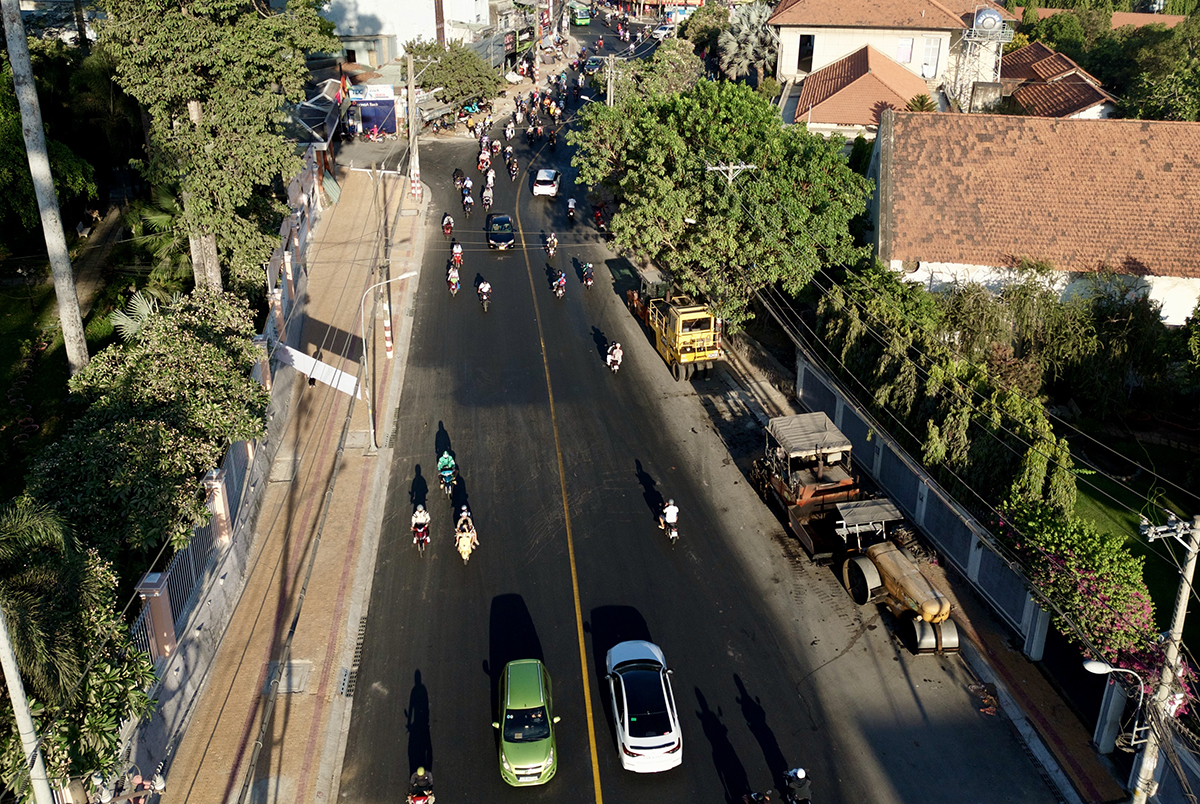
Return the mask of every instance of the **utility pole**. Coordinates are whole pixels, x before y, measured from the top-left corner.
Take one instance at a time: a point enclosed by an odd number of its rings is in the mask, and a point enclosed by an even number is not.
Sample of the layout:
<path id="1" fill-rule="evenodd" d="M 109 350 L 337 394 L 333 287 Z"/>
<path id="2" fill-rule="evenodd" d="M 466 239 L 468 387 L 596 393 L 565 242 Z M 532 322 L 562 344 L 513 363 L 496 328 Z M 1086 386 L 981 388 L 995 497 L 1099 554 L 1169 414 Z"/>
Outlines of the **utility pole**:
<path id="1" fill-rule="evenodd" d="M 4 614 L 0 610 L 0 662 L 6 682 L 25 756 L 24 768 L 29 775 L 36 804 L 54 804 L 54 799 L 49 785 L 34 723 L 30 714 L 23 684 L 11 644 Z"/>
<path id="2" fill-rule="evenodd" d="M 1157 784 L 1154 780 L 1158 759 L 1160 743 L 1170 735 L 1160 737 L 1154 721 L 1156 716 L 1166 720 L 1166 705 L 1174 689 L 1179 673 L 1179 649 L 1189 600 L 1192 593 L 1193 578 L 1200 549 L 1200 516 L 1194 516 L 1190 530 L 1190 536 L 1186 544 L 1187 556 L 1176 600 L 1171 629 L 1169 633 L 1160 683 L 1151 702 L 1148 733 L 1140 764 L 1132 802 L 1136 804 L 1144 804 L 1157 790 Z M 1183 544 L 1184 531 L 1189 530 L 1184 523 L 1172 517 L 1166 526 L 1151 526 L 1144 520 L 1140 530 L 1150 541 L 1171 536 Z"/>
<path id="3" fill-rule="evenodd" d="M 65 239 L 47 151 L 40 108 L 32 73 L 25 30 L 21 19 L 18 0 L 0 0 L 0 5 L 15 89 L 21 116 L 21 125 L 55 287 L 59 316 L 70 373 L 74 375 L 87 366 L 89 358 L 71 262 Z"/>
<path id="4" fill-rule="evenodd" d="M 615 67 L 615 58 L 612 53 L 607 57 L 607 61 L 606 78 L 607 76 L 606 102 L 607 106 L 612 107 L 614 103 Z"/>
<path id="5" fill-rule="evenodd" d="M 710 172 L 718 172 L 727 179 L 727 184 L 731 186 L 733 182 L 742 172 L 757 169 L 758 166 L 742 163 L 727 165 L 720 162 L 714 165 L 706 161 L 706 170 Z"/>
<path id="6" fill-rule="evenodd" d="M 416 98 L 414 57 L 411 53 L 406 53 L 409 134 L 411 194 L 416 199 L 420 199 L 422 195 L 420 176 L 418 145 L 418 121 L 419 116 Z"/>

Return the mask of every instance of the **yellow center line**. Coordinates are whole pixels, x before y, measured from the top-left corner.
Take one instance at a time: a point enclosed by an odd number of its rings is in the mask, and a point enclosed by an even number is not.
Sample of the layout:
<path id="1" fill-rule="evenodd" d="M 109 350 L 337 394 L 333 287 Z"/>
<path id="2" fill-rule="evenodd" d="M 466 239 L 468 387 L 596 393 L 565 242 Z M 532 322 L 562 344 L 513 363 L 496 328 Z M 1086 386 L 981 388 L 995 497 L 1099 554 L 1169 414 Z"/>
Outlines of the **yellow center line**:
<path id="1" fill-rule="evenodd" d="M 536 291 L 528 249 L 523 249 L 537 326 L 549 402 L 550 412 L 560 483 L 560 491 L 565 523 L 580 660 L 580 665 L 585 701 L 586 720 L 596 804 L 603 804 L 588 668 L 577 569 L 565 477 L 565 472 L 544 334 L 536 297 Z M 519 202 L 522 186 L 517 186 L 517 200 L 514 204 L 518 235 L 524 245 L 524 234 L 520 213 Z M 535 156 L 541 153 L 540 148 Z"/>

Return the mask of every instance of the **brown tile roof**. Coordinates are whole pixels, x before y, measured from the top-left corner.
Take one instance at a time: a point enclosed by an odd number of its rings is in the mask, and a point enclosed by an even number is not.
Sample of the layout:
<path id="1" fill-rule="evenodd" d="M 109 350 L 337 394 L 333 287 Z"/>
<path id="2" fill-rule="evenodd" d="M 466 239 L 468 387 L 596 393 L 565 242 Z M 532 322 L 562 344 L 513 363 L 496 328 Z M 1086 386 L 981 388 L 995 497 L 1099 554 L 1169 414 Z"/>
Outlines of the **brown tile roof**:
<path id="1" fill-rule="evenodd" d="M 795 123 L 807 121 L 845 125 L 877 126 L 883 108 L 904 109 L 908 101 L 920 94 L 929 94 L 925 81 L 871 46 L 865 46 L 858 51 L 811 74 L 804 79 L 796 109 Z"/>
<path id="2" fill-rule="evenodd" d="M 933 30 L 963 29 L 969 27 L 977 7 L 990 7 L 999 11 L 1007 21 L 1014 19 L 1003 7 L 988 0 L 864 0 L 783 0 L 770 19 L 770 24 L 783 26 L 852 27 Z"/>
<path id="3" fill-rule="evenodd" d="M 1068 57 L 1060 53 L 1055 52 L 1051 56 L 1034 63 L 1031 67 L 1034 74 L 1043 81 L 1049 81 L 1056 77 L 1077 69 L 1077 65 Z"/>
<path id="4" fill-rule="evenodd" d="M 1012 96 L 1028 114 L 1045 117 L 1067 117 L 1084 111 L 1105 102 L 1115 102 L 1112 96 L 1076 76 L 1048 83 L 1028 83 L 1018 88 Z"/>
<path id="5" fill-rule="evenodd" d="M 1003 80 L 1014 79 L 1027 81 L 1033 80 L 1037 77 L 1032 68 L 1034 64 L 1056 54 L 1057 53 L 1040 42 L 1035 41 L 1028 45 L 1012 52 L 1003 54 L 1001 64 L 1001 75 Z"/>
<path id="6" fill-rule="evenodd" d="M 1169 29 L 1186 19 L 1186 16 L 1148 13 L 1122 12 L 1113 12 L 1111 20 L 1111 29 L 1116 30 L 1127 25 L 1138 27 L 1153 24 L 1163 24 Z M 1038 8 L 1037 13 L 1040 20 L 1070 9 L 1052 8 Z M 1023 16 L 1024 7 L 1018 6 L 1015 10 L 1016 19 L 1020 20 Z"/>
<path id="7" fill-rule="evenodd" d="M 1061 270 L 1091 271 L 1104 264 L 1129 273 L 1200 278 L 1200 124 L 1133 120 L 1089 120 L 973 114 L 929 114 L 889 111 L 884 113 L 879 137 L 881 152 L 879 232 L 881 257 L 890 260 L 913 260 L 994 266 L 1007 266 L 1022 257 L 1045 260 Z"/>

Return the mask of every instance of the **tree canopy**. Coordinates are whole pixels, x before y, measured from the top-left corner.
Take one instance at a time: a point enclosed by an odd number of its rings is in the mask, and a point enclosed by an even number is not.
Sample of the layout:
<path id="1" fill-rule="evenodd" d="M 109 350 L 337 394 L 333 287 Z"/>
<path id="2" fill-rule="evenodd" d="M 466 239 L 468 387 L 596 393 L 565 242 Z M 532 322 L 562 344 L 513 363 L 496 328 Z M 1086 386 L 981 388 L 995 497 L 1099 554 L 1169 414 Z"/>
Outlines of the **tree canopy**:
<path id="1" fill-rule="evenodd" d="M 499 86 L 500 80 L 495 71 L 474 51 L 467 47 L 460 41 L 453 41 L 446 45 L 422 40 L 413 40 L 404 45 L 405 52 L 413 55 L 416 62 L 415 69 L 420 78 L 417 85 L 429 89 L 442 88 L 438 95 L 444 103 L 455 105 L 483 96 L 490 98 Z"/>
<path id="2" fill-rule="evenodd" d="M 773 7 L 762 2 L 756 2 L 738 7 L 727 30 L 721 32 L 718 38 L 720 52 L 719 59 L 722 72 L 733 79 L 753 74 L 755 86 L 774 70 L 777 54 L 777 39 L 768 22 L 773 12 Z"/>
<path id="3" fill-rule="evenodd" d="M 246 301 L 230 294 L 215 294 L 202 288 L 165 306 L 146 320 L 130 344 L 112 346 L 97 355 L 86 370 L 71 380 L 72 390 L 90 406 L 60 440 L 36 455 L 29 478 L 29 493 L 54 506 L 69 519 L 85 543 L 112 557 L 124 549 L 143 550 L 170 538 L 178 545 L 186 544 L 193 526 L 207 519 L 200 480 L 233 441 L 261 437 L 269 394 L 248 375 L 256 356 L 251 341 L 254 326 Z"/>
<path id="4" fill-rule="evenodd" d="M 687 17 L 680 27 L 679 36 L 691 42 L 697 52 L 711 52 L 716 49 L 720 35 L 730 27 L 730 6 L 721 0 L 709 0 Z"/>
<path id="5" fill-rule="evenodd" d="M 730 328 L 750 318 L 749 299 L 760 288 L 777 283 L 796 293 L 822 265 L 857 260 L 863 252 L 854 246 L 849 230 L 850 221 L 864 211 L 871 184 L 848 168 L 840 138 L 827 140 L 796 127 L 784 127 L 775 108 L 744 84 L 701 81 L 684 93 L 656 96 L 632 93 L 612 107 L 589 103 L 581 115 L 582 128 L 568 137 L 579 149 L 573 161 L 582 184 L 605 186 L 620 204 L 611 224 L 618 245 L 656 263 L 687 291 L 704 294 Z M 709 165 L 746 163 L 757 167 L 730 183 Z"/>
<path id="6" fill-rule="evenodd" d="M 103 0 L 108 20 L 100 29 L 100 42 L 117 61 L 117 83 L 140 103 L 151 119 L 149 160 L 142 166 L 149 183 L 178 189 L 184 206 L 180 224 L 191 240 L 192 262 L 198 286 L 222 288 L 221 263 L 256 266 L 266 259 L 266 240 L 257 236 L 255 196 L 271 197 L 273 184 L 289 179 L 300 167 L 294 147 L 283 135 L 284 105 L 303 100 L 303 84 L 309 77 L 304 54 L 314 51 L 330 52 L 338 48 L 331 24 L 321 17 L 316 0 L 288 0 L 285 11 L 266 10 L 265 4 L 251 0 Z M 222 245 L 218 245 L 216 233 L 226 235 Z"/>

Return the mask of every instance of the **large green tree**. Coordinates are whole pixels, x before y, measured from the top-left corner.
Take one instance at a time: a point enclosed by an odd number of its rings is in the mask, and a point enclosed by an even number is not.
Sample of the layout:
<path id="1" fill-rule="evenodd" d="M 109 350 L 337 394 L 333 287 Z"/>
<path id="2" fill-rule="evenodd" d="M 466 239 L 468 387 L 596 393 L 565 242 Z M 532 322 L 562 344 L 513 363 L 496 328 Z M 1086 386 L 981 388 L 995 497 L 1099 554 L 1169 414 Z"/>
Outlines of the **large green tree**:
<path id="1" fill-rule="evenodd" d="M 582 114 L 582 128 L 568 137 L 579 149 L 573 161 L 581 183 L 606 187 L 620 204 L 611 224 L 618 245 L 660 265 L 687 291 L 702 293 L 732 328 L 751 316 L 747 302 L 758 289 L 777 283 L 794 292 L 802 288 L 821 266 L 858 259 L 862 252 L 853 245 L 849 222 L 864 211 L 871 185 L 850 170 L 842 153 L 842 140 L 814 136 L 797 127 L 784 127 L 774 107 L 742 83 L 701 81 L 685 93 L 657 96 L 631 94 L 613 108 L 590 103 Z M 711 168 L 719 163 L 755 165 L 754 169 L 731 182 Z"/>
<path id="2" fill-rule="evenodd" d="M 63 511 L 85 543 L 112 557 L 124 549 L 145 550 L 171 537 L 178 546 L 187 543 L 192 527 L 206 518 L 200 479 L 216 463 L 230 443 L 262 436 L 269 394 L 248 375 L 257 356 L 251 343 L 253 320 L 245 299 L 198 289 L 191 294 L 164 305 L 146 319 L 129 344 L 111 346 L 95 357 L 87 369 L 72 379 L 71 390 L 90 406 L 61 439 L 36 455 L 29 478 L 30 493 Z"/>
<path id="3" fill-rule="evenodd" d="M 261 0 L 103 0 L 108 19 L 100 30 L 100 43 L 117 59 L 117 81 L 150 114 L 150 156 L 142 167 L 151 184 L 179 188 L 184 210 L 181 223 L 189 239 L 196 285 L 218 290 L 222 287 L 221 262 L 256 263 L 238 250 L 258 252 L 257 263 L 266 259 L 265 241 L 258 237 L 252 200 L 257 195 L 270 195 L 273 184 L 290 179 L 300 164 L 293 145 L 284 137 L 285 105 L 303 99 L 303 86 L 309 75 L 304 56 L 313 51 L 331 52 L 338 47 L 330 24 L 320 16 L 317 0 L 290 0 L 281 12 Z M 218 245 L 218 232 L 226 237 L 224 248 Z"/>
<path id="4" fill-rule="evenodd" d="M 480 97 L 490 98 L 499 87 L 500 77 L 477 53 L 456 40 L 446 45 L 422 40 L 413 40 L 404 44 L 405 53 L 414 55 L 416 73 L 420 75 L 419 86 L 431 89 L 441 88 L 438 97 L 445 103 L 455 105 Z"/>
<path id="5" fill-rule="evenodd" d="M 689 15 L 680 27 L 679 36 L 692 44 L 697 52 L 713 52 L 717 47 L 720 34 L 730 28 L 730 6 L 721 0 L 710 0 Z"/>
<path id="6" fill-rule="evenodd" d="M 114 608 L 116 580 L 110 566 L 93 551 L 82 551 L 58 512 L 25 496 L 0 507 L 0 598 L 20 670 L 42 741 L 47 771 L 56 779 L 112 771 L 119 757 L 120 723 L 147 715 L 151 703 L 145 692 L 153 682 L 153 669 L 148 657 L 133 649 L 126 625 Z M 10 790 L 26 789 L 22 747 L 9 704 L 0 708 L 0 775 Z"/>

